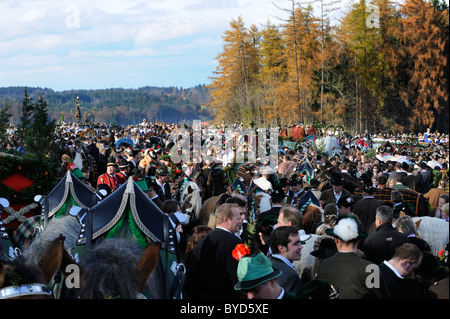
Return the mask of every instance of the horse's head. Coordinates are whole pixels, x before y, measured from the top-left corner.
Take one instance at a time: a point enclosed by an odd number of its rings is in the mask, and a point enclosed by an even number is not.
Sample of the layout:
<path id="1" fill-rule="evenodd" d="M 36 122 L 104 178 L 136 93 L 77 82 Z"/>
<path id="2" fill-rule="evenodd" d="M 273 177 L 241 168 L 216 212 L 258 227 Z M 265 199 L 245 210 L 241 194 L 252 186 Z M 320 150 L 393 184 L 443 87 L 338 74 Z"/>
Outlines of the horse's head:
<path id="1" fill-rule="evenodd" d="M 143 251 L 134 241 L 124 239 L 112 238 L 106 240 L 96 247 L 88 251 L 84 256 L 80 264 L 81 271 L 80 296 L 83 299 L 140 299 L 150 277 L 156 268 L 159 260 L 160 242 L 153 242 L 147 245 Z"/>
<path id="2" fill-rule="evenodd" d="M 200 188 L 197 183 L 193 182 L 188 182 L 184 187 L 183 191 L 181 195 L 181 210 L 190 216 L 190 220 L 193 221 L 198 220 L 202 204 L 202 201 L 200 193 Z"/>
<path id="3" fill-rule="evenodd" d="M 53 299 L 53 295 L 51 291 L 48 287 L 56 273 L 62 266 L 65 258 L 64 249 L 64 236 L 60 236 L 51 242 L 44 254 L 42 256 L 38 264 L 29 263 L 22 256 L 12 260 L 5 258 L 0 262 L 0 298 L 7 299 Z"/>

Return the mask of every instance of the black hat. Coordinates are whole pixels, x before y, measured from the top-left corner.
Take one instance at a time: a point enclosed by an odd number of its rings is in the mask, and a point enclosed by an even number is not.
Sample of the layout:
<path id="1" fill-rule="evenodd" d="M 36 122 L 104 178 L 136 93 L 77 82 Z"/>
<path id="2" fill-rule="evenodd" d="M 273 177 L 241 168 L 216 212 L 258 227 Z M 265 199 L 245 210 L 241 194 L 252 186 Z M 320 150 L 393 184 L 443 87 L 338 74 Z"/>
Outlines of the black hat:
<path id="1" fill-rule="evenodd" d="M 118 164 L 119 169 L 123 169 L 131 166 L 130 162 L 129 162 L 125 159 L 120 159 L 119 163 Z"/>
<path id="2" fill-rule="evenodd" d="M 317 178 L 313 178 L 309 181 L 311 182 L 309 183 L 311 188 L 315 188 L 320 185 L 320 183 L 318 179 Z"/>
<path id="3" fill-rule="evenodd" d="M 116 162 L 115 158 L 111 157 L 108 158 L 107 166 L 116 166 L 116 167 L 118 166 Z"/>
<path id="4" fill-rule="evenodd" d="M 260 220 L 258 220 L 256 227 L 258 233 L 260 232 L 269 237 L 274 229 L 275 224 L 277 224 L 277 219 L 279 218 L 275 215 L 266 215 L 265 217 Z"/>
<path id="5" fill-rule="evenodd" d="M 287 186 L 289 182 L 287 178 L 286 177 L 282 177 L 279 181 L 279 186 L 281 187 L 285 187 Z"/>
<path id="6" fill-rule="evenodd" d="M 352 207 L 355 203 L 355 202 L 351 196 L 344 196 L 344 195 L 340 197 L 337 203 L 337 206 L 340 207 Z"/>
<path id="7" fill-rule="evenodd" d="M 301 178 L 296 174 L 293 174 L 290 179 L 289 181 L 289 185 L 292 185 L 301 184 L 302 182 Z"/>
<path id="8" fill-rule="evenodd" d="M 321 259 L 325 259 L 330 257 L 334 255 L 337 251 L 337 247 L 335 242 L 334 239 L 325 237 L 320 241 L 318 249 L 311 252 L 310 253 L 312 256 L 317 257 Z"/>
<path id="9" fill-rule="evenodd" d="M 333 185 L 340 186 L 344 185 L 344 179 L 342 175 L 337 174 L 333 174 L 333 176 L 331 178 L 331 184 Z"/>
<path id="10" fill-rule="evenodd" d="M 278 186 L 272 191 L 271 196 L 271 197 L 277 199 L 277 200 L 281 200 L 285 198 L 286 195 L 282 188 L 283 187 Z"/>
<path id="11" fill-rule="evenodd" d="M 165 165 L 161 165 L 157 167 L 155 171 L 155 176 L 162 176 L 169 175 L 169 173 L 168 169 Z"/>

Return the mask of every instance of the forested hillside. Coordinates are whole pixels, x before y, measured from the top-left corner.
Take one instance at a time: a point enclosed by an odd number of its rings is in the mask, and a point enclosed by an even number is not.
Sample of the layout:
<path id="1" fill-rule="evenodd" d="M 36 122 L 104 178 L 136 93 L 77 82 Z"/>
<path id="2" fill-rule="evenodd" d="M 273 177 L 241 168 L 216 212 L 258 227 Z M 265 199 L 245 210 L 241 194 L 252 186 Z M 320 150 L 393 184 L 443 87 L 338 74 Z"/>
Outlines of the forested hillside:
<path id="1" fill-rule="evenodd" d="M 211 114 L 205 105 L 209 99 L 209 93 L 205 87 L 200 85 L 190 88 L 164 87 L 144 87 L 136 89 L 113 88 L 109 89 L 57 91 L 47 88 L 27 88 L 28 95 L 36 101 L 41 94 L 47 102 L 50 116 L 59 123 L 62 115 L 65 122 L 75 122 L 76 99 L 79 97 L 82 122 L 86 120 L 92 122 L 123 125 L 130 125 L 140 123 L 144 118 L 150 121 L 163 121 L 175 123 L 197 120 L 207 121 L 211 119 Z M 20 116 L 20 109 L 24 94 L 24 87 L 6 87 L 0 89 L 0 106 L 7 104 L 11 105 L 12 122 L 16 124 Z"/>

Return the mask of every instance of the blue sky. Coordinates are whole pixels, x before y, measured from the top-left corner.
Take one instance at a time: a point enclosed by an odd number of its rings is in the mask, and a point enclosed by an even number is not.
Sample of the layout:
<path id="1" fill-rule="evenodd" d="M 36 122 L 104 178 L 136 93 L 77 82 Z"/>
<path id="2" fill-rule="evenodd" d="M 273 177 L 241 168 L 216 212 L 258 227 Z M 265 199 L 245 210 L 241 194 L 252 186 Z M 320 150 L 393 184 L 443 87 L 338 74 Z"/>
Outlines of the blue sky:
<path id="1" fill-rule="evenodd" d="M 0 0 L 0 87 L 10 86 L 47 87 L 57 91 L 74 89 L 135 88 L 146 86 L 166 86 L 189 87 L 200 84 L 207 84 L 216 66 L 215 58 L 222 49 L 222 36 L 229 27 L 230 21 L 241 16 L 247 26 L 254 24 L 258 26 L 267 22 L 279 23 L 278 17 L 285 18 L 288 14 L 276 8 L 274 4 L 287 9 L 292 1 L 285 0 L 58 0 Z"/>

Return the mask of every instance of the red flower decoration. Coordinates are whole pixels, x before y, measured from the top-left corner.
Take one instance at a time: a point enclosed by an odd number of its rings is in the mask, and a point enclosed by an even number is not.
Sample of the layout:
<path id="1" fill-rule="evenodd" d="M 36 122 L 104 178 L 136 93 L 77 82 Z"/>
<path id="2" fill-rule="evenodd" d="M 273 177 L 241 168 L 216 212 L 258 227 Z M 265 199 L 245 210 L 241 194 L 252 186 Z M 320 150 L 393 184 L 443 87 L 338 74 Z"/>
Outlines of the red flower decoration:
<path id="1" fill-rule="evenodd" d="M 71 170 L 75 169 L 75 165 L 72 163 L 70 163 L 67 167 L 68 170 L 73 171 Z"/>
<path id="2" fill-rule="evenodd" d="M 250 250 L 247 244 L 238 244 L 232 252 L 232 256 L 237 260 L 239 260 L 243 257 L 250 254 L 251 251 Z"/>

